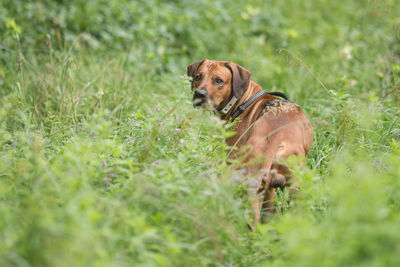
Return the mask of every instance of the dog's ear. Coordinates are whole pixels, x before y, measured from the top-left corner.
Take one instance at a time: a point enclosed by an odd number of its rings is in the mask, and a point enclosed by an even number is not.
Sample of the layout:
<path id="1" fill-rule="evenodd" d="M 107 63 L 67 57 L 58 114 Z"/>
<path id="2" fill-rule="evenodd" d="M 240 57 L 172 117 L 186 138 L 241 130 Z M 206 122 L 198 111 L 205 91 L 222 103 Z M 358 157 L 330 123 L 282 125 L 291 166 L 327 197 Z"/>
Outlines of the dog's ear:
<path id="1" fill-rule="evenodd" d="M 206 59 L 203 59 L 203 60 L 192 64 L 187 67 L 187 76 L 191 77 L 193 78 L 198 68 Z"/>
<path id="2" fill-rule="evenodd" d="M 240 99 L 241 98 L 248 87 L 250 83 L 250 80 L 251 74 L 249 71 L 242 67 L 232 62 L 228 62 L 224 64 L 226 65 L 226 67 L 231 71 L 232 77 L 232 88 L 234 96 L 238 99 Z"/>

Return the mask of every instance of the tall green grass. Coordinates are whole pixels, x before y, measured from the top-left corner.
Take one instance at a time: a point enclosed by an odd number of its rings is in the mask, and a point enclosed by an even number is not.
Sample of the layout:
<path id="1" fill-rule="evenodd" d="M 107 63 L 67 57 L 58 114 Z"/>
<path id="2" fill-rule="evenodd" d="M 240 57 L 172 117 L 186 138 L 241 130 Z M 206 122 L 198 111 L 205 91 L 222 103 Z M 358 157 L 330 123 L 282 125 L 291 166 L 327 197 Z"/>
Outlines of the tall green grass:
<path id="1" fill-rule="evenodd" d="M 0 266 L 274 266 L 398 266 L 400 249 L 400 155 L 399 98 L 400 56 L 400 5 L 395 1 L 343 1 L 339 4 L 331 1 L 198 1 L 75 1 L 1 1 L 0 9 Z M 230 169 L 225 138 L 232 134 L 231 129 L 213 114 L 192 107 L 190 85 L 186 76 L 186 65 L 206 57 L 237 62 L 252 71 L 252 79 L 268 90 L 283 90 L 300 106 L 312 121 L 315 133 L 306 168 L 295 169 L 302 189 L 288 205 L 288 192 L 279 192 L 276 201 L 276 215 L 270 223 L 260 226 L 256 232 L 249 231 L 247 225 L 252 212 L 245 198 L 247 185 L 252 181 L 243 171 Z"/>

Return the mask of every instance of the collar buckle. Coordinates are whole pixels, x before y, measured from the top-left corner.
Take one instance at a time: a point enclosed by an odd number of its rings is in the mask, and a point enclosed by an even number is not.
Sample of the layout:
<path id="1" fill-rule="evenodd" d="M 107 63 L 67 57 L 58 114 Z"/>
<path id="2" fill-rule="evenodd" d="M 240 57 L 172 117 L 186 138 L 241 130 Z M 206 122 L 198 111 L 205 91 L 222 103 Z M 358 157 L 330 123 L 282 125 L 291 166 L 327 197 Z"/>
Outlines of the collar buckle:
<path id="1" fill-rule="evenodd" d="M 234 106 L 238 99 L 234 96 L 233 95 L 231 99 L 223 109 L 222 107 L 221 114 L 222 112 L 225 116 L 229 111 L 233 106 Z"/>

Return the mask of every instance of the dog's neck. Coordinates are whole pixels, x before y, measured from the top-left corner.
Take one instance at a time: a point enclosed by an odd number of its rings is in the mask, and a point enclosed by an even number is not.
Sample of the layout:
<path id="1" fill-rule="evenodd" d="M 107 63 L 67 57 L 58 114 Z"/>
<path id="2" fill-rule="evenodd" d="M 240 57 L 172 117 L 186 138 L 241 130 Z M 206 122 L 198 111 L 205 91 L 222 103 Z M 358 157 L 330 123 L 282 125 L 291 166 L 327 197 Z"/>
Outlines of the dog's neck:
<path id="1" fill-rule="evenodd" d="M 263 89 L 262 88 L 262 87 L 256 83 L 252 81 L 250 81 L 249 87 L 245 91 L 243 95 L 235 104 L 226 114 L 221 117 L 224 120 L 228 120 L 233 112 L 242 104 L 247 101 L 258 92 Z M 225 104 L 229 102 L 229 99 L 227 99 Z"/>

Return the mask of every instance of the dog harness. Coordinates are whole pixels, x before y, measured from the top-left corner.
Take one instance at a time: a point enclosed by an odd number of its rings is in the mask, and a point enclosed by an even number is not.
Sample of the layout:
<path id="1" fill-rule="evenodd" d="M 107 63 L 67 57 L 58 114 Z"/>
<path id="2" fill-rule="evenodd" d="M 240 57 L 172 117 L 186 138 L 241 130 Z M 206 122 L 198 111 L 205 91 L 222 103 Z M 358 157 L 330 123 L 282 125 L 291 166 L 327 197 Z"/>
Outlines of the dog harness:
<path id="1" fill-rule="evenodd" d="M 263 90 L 262 90 L 258 92 L 252 97 L 247 101 L 239 106 L 233 113 L 230 117 L 232 123 L 239 115 L 240 115 L 252 104 L 266 94 L 269 94 L 274 96 L 278 96 L 283 98 L 285 99 L 276 99 L 266 102 L 262 110 L 256 119 L 257 120 L 261 117 L 267 107 L 275 105 L 276 103 L 283 102 L 290 102 L 292 103 L 289 99 L 284 93 L 280 92 L 267 92 Z M 228 102 L 228 104 L 224 109 L 230 104 Z"/>

